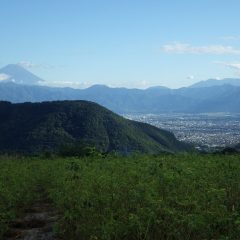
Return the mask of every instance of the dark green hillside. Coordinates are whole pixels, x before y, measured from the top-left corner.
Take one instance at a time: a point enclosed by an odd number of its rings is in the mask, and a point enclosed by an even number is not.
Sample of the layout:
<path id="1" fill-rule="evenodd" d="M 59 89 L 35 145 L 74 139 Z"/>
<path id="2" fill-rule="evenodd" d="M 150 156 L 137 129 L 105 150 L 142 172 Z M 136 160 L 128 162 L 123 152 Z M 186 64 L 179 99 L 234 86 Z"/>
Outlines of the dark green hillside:
<path id="1" fill-rule="evenodd" d="M 239 151 L 240 151 L 240 143 L 236 145 L 235 148 L 236 149 Z"/>
<path id="2" fill-rule="evenodd" d="M 189 149 L 189 146 L 176 140 L 173 134 L 149 125 L 128 120 L 121 117 L 95 103 L 84 101 L 57 101 L 55 102 L 31 103 L 13 104 L 6 102 L 0 102 L 0 151 L 14 151 L 33 152 L 57 150 L 60 146 L 67 145 L 74 145 L 80 142 L 89 145 L 94 146 L 101 151 L 119 151 L 125 153 L 136 151 L 152 153 L 156 153 L 164 151 L 171 152 L 184 151 Z"/>

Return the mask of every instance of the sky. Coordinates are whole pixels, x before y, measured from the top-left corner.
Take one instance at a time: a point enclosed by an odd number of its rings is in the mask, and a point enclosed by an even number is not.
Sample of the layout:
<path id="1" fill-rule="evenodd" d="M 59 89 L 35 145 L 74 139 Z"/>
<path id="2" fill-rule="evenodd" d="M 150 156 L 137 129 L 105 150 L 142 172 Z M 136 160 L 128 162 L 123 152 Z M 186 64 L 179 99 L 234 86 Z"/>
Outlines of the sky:
<path id="1" fill-rule="evenodd" d="M 152 86 L 164 86 L 175 88 L 187 86 L 199 81 L 211 78 L 220 79 L 229 77 L 240 78 L 240 19 L 239 14 L 240 4 L 239 0 L 100 0 L 1 0 L 0 29 L 0 67 L 13 63 L 23 66 L 44 79 L 48 85 L 57 86 L 66 86 L 83 88 L 95 84 L 103 84 L 114 87 L 145 88 Z"/>

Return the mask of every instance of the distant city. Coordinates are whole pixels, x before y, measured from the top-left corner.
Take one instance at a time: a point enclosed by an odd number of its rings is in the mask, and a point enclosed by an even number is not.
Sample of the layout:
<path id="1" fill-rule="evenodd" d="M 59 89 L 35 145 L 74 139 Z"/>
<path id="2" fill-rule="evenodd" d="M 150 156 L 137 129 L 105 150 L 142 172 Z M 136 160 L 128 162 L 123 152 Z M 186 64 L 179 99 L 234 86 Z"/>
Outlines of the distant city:
<path id="1" fill-rule="evenodd" d="M 126 118 L 147 123 L 163 129 L 169 130 L 174 133 L 177 139 L 190 143 L 194 144 L 197 149 L 210 151 L 223 148 L 228 146 L 232 146 L 240 142 L 240 114 L 230 114 L 220 113 L 218 114 L 193 114 L 195 115 L 187 114 L 157 114 L 159 115 L 151 114 L 127 114 L 123 116 Z"/>

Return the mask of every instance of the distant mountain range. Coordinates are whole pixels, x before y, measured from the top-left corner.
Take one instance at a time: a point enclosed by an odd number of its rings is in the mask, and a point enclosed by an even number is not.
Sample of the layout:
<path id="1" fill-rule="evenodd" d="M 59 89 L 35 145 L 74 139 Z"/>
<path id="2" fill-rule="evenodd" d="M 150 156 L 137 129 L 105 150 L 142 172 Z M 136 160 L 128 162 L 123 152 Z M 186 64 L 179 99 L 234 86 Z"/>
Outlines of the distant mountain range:
<path id="1" fill-rule="evenodd" d="M 220 86 L 225 85 L 240 86 L 240 79 L 228 78 L 220 80 L 213 79 L 209 79 L 204 81 L 201 81 L 190 86 L 192 88 L 200 88 L 205 87 Z"/>
<path id="2" fill-rule="evenodd" d="M 197 83 L 189 87 L 174 89 L 159 86 L 149 88 L 144 90 L 138 89 L 116 88 L 112 88 L 102 85 L 95 85 L 86 89 L 56 88 L 38 85 L 39 81 L 44 81 L 34 75 L 32 76 L 27 70 L 15 65 L 11 65 L 0 71 L 0 73 L 15 76 L 7 81 L 0 82 L 0 100 L 10 101 L 14 103 L 27 102 L 37 102 L 59 100 L 86 100 L 95 102 L 104 106 L 117 113 L 196 113 L 219 112 L 223 112 L 240 113 L 240 79 L 209 80 Z M 3 70 L 11 68 L 11 71 Z M 17 72 L 24 73 L 18 75 Z"/>
<path id="3" fill-rule="evenodd" d="M 84 101 L 58 101 L 54 102 L 12 104 L 8 102 L 0 102 L 0 152 L 11 152 L 36 153 L 46 151 L 57 151 L 67 145 L 74 145 L 78 146 L 79 142 L 87 145 L 96 147 L 99 151 L 106 152 L 110 152 L 115 151 L 127 154 L 134 152 L 151 153 L 187 151 L 193 149 L 189 145 L 181 142 L 176 139 L 173 134 L 169 132 L 144 123 L 137 122 L 125 119 L 95 103 Z"/>

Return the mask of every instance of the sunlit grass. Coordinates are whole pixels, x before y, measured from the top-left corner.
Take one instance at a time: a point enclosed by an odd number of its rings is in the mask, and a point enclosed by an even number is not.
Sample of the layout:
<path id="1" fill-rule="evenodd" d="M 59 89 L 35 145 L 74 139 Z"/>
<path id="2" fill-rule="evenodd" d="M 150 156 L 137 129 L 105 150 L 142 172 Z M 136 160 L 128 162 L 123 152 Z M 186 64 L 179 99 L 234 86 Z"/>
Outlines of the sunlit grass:
<path id="1" fill-rule="evenodd" d="M 115 239 L 227 239 L 238 239 L 240 232 L 240 156 L 234 156 L 183 154 L 181 155 L 165 155 L 159 156 L 137 155 L 128 157 L 114 156 L 101 157 L 97 156 L 78 158 L 25 158 L 1 157 L 0 164 L 0 235 L 6 231 L 8 222 L 13 219 L 28 205 L 32 203 L 37 195 L 36 186 L 40 185 L 44 187 L 49 194 L 60 217 L 55 229 L 63 239 Z"/>

